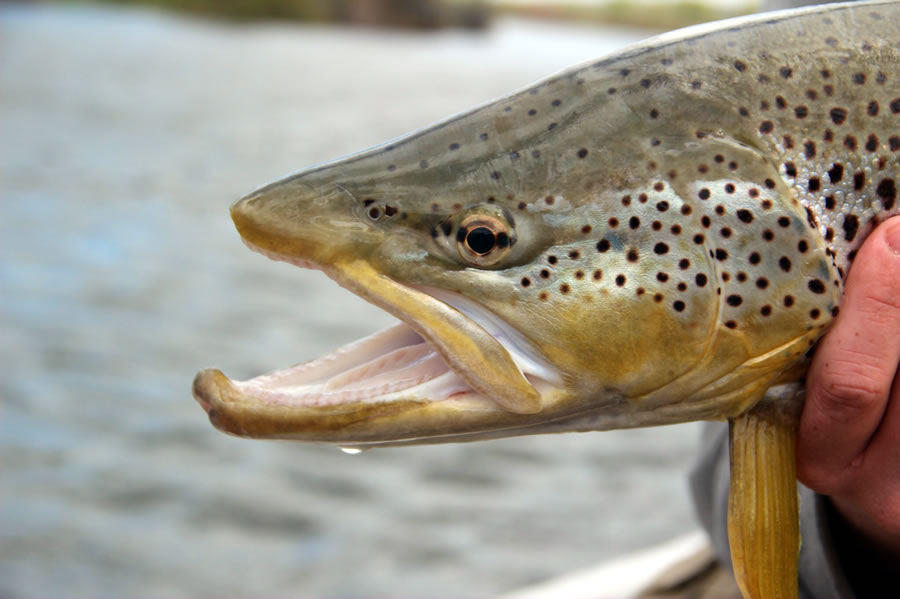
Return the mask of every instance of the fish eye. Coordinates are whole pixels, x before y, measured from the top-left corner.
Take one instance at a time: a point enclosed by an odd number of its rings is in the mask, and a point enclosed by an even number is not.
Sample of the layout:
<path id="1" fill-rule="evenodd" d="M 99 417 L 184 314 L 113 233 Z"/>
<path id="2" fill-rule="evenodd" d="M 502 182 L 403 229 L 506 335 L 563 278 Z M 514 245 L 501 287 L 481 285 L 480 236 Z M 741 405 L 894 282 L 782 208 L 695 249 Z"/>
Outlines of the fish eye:
<path id="1" fill-rule="evenodd" d="M 469 250 L 477 254 L 482 256 L 487 254 L 495 248 L 497 244 L 497 234 L 489 228 L 482 226 L 469 229 L 466 235 L 465 242 Z"/>
<path id="2" fill-rule="evenodd" d="M 472 214 L 462 220 L 457 231 L 457 244 L 460 257 L 467 262 L 477 266 L 490 266 L 498 262 L 509 253 L 511 242 L 509 226 L 499 218 L 488 214 Z"/>

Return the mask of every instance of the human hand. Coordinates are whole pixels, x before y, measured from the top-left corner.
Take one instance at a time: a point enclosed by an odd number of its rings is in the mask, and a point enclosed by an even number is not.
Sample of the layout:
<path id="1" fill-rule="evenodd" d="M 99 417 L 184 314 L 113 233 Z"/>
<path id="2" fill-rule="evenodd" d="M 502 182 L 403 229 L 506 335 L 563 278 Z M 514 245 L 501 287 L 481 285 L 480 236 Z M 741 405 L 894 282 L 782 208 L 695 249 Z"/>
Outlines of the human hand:
<path id="1" fill-rule="evenodd" d="M 900 374 L 900 220 L 899 216 L 886 221 L 876 228 L 859 251 L 848 277 L 840 313 L 832 328 L 818 346 L 807 377 L 807 392 L 797 437 L 798 476 L 808 487 L 831 498 L 834 505 L 848 523 L 884 552 L 900 557 Z"/>

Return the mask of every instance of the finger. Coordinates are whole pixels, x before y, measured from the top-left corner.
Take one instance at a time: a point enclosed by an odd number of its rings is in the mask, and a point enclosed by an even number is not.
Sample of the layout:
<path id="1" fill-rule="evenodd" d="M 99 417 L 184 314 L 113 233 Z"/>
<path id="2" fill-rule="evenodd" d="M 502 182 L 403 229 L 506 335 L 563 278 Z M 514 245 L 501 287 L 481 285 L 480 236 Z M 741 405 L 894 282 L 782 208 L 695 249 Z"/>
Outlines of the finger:
<path id="1" fill-rule="evenodd" d="M 798 430 L 797 447 L 799 477 L 811 488 L 827 494 L 834 494 L 851 482 L 854 461 L 858 458 L 881 421 L 900 356 L 900 217 L 885 222 L 872 233 L 859 251 L 848 277 L 839 315 L 831 330 L 819 344 L 807 378 L 807 395 Z"/>

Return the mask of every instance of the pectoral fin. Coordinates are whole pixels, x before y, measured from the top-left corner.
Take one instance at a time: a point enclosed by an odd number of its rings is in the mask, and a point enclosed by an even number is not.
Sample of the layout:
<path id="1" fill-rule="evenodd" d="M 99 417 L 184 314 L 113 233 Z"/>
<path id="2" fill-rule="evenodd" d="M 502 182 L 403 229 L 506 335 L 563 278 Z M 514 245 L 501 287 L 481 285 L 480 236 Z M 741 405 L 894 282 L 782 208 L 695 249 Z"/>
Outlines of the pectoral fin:
<path id="1" fill-rule="evenodd" d="M 728 535 L 735 577 L 744 599 L 796 599 L 798 595 L 798 575 L 797 564 L 800 544 L 795 455 L 795 433 L 799 403 L 797 399 L 802 397 L 802 391 L 791 385 L 769 394 L 751 410 L 730 420 L 730 453 L 731 475 L 728 509 Z"/>

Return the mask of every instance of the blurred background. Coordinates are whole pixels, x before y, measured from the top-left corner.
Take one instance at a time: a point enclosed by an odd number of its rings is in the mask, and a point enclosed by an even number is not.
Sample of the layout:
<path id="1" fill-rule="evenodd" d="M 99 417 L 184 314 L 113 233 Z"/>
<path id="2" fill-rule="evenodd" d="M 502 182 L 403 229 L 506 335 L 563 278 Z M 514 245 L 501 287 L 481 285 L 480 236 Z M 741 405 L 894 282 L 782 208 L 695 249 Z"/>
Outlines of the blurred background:
<path id="1" fill-rule="evenodd" d="M 668 28 L 754 9 L 745 3 L 593 2 L 352 0 L 148 0 L 144 2 L 0 3 L 0 458 L 0 597 L 173 596 L 486 597 L 641 548 L 695 528 L 684 479 L 698 433 L 695 425 L 620 432 L 524 438 L 476 444 L 381 450 L 350 456 L 334 448 L 233 439 L 215 431 L 190 396 L 191 377 L 201 368 L 215 365 L 237 379 L 310 358 L 387 325 L 391 319 L 316 273 L 269 261 L 244 249 L 228 218 L 228 203 L 255 187 L 305 166 L 371 146 Z"/>

